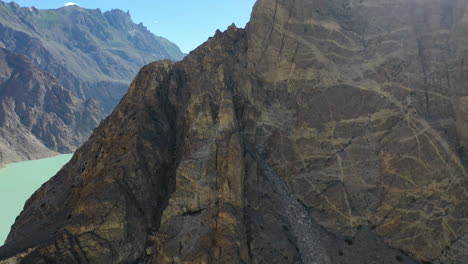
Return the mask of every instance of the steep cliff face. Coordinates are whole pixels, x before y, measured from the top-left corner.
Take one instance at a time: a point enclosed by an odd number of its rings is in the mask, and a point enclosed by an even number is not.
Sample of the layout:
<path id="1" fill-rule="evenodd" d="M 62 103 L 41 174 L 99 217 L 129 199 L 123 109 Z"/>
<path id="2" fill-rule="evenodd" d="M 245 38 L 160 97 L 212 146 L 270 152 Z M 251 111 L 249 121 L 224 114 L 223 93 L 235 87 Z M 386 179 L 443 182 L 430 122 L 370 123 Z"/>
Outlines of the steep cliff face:
<path id="1" fill-rule="evenodd" d="M 246 31 L 231 26 L 225 33 L 219 33 L 180 62 L 163 61 L 150 64 L 141 70 L 124 99 L 62 171 L 33 195 L 13 227 L 5 246 L 0 249 L 0 258 L 15 263 L 263 263 L 416 263 L 423 261 L 434 263 L 466 263 L 468 232 L 467 175 L 466 170 L 467 88 L 464 84 L 467 72 L 464 62 L 468 47 L 468 14 L 464 0 L 407 0 L 401 1 L 331 0 L 258 0 Z"/>
<path id="2" fill-rule="evenodd" d="M 184 55 L 176 45 L 165 39 L 154 35 L 143 26 L 134 24 L 129 14 L 118 10 L 102 13 L 99 9 L 93 10 L 72 6 L 57 9 L 43 10 L 21 7 L 14 3 L 4 3 L 0 1 L 0 46 L 27 56 L 39 67 L 51 73 L 59 79 L 64 87 L 70 90 L 76 96 L 84 100 L 96 96 L 108 114 L 125 93 L 131 81 L 140 68 L 151 61 L 165 59 L 180 60 Z"/>
<path id="3" fill-rule="evenodd" d="M 53 76 L 33 65 L 31 61 L 22 55 L 15 54 L 5 49 L 0 48 L 0 63 L 1 67 L 0 74 L 0 164 L 15 162 L 30 159 L 48 157 L 59 153 L 69 153 L 74 151 L 90 136 L 92 131 L 105 116 L 98 102 L 94 99 L 90 99 L 85 102 L 73 96 L 70 92 L 63 88 Z"/>

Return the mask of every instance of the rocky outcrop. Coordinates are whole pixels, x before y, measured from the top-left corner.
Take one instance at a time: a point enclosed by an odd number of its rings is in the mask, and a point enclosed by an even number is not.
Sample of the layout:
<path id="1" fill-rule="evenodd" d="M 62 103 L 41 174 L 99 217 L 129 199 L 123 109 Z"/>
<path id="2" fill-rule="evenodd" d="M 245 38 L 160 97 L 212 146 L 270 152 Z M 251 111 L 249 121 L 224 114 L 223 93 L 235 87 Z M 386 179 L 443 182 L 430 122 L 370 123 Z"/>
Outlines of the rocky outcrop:
<path id="1" fill-rule="evenodd" d="M 5 49 L 0 48 L 0 135 L 0 163 L 4 164 L 18 161 L 48 157 L 61 153 L 70 153 L 75 151 L 90 135 L 92 131 L 104 117 L 103 110 L 95 98 L 84 101 L 73 96 L 70 92 L 63 88 L 53 76 L 33 65 L 31 61 L 22 55 L 15 54 Z"/>
<path id="2" fill-rule="evenodd" d="M 464 0 L 406 0 L 402 1 L 332 0 L 258 0 L 246 30 L 231 27 L 224 33 L 220 32 L 180 62 L 155 62 L 142 69 L 119 105 L 61 171 L 31 197 L 12 229 L 5 246 L 0 249 L 0 259 L 24 263 L 370 263 L 466 263 L 468 231 L 467 213 L 466 108 L 467 89 L 464 82 L 467 71 L 464 60 L 468 46 L 468 14 Z"/>
<path id="3" fill-rule="evenodd" d="M 176 45 L 164 38 L 155 36 L 142 25 L 137 25 L 133 23 L 130 15 L 119 10 L 114 10 L 102 13 L 99 9 L 93 10 L 85 9 L 75 5 L 57 9 L 41 10 L 34 8 L 21 7 L 14 3 L 4 3 L 0 1 L 0 46 L 28 57 L 37 65 L 44 70 L 52 74 L 59 79 L 62 85 L 80 99 L 86 100 L 92 97 L 97 97 L 107 113 L 111 111 L 125 93 L 134 76 L 142 66 L 155 60 L 167 59 L 180 60 L 184 55 Z"/>

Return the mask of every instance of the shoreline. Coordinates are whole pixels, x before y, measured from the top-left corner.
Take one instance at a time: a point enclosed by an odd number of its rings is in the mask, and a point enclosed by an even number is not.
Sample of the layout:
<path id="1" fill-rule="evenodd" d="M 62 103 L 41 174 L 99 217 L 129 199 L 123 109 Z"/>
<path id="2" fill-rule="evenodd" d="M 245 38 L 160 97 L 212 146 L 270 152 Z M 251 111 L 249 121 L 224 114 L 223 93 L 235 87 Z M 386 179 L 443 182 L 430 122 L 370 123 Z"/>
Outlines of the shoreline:
<path id="1" fill-rule="evenodd" d="M 48 156 L 40 157 L 29 159 L 22 160 L 10 162 L 8 163 L 0 163 L 0 169 L 2 169 L 6 168 L 11 165 L 22 162 L 35 161 L 52 158 L 62 155 L 74 154 L 74 152 L 70 153 L 59 153 L 57 152 L 52 155 Z"/>

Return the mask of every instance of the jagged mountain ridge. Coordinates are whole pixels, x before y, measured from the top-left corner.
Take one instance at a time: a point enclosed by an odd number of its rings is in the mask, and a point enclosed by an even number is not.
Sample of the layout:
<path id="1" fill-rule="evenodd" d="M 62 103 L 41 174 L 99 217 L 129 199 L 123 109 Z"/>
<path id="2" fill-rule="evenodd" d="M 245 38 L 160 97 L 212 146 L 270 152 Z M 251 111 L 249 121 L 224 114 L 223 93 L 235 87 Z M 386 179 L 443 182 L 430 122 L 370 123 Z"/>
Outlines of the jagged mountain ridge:
<path id="1" fill-rule="evenodd" d="M 61 153 L 70 153 L 75 151 L 91 134 L 93 130 L 105 116 L 99 103 L 94 98 L 84 101 L 74 96 L 60 85 L 59 81 L 50 74 L 37 67 L 26 56 L 13 53 L 0 47 L 0 108 L 0 164 L 10 163 L 30 159 L 44 158 Z"/>
<path id="2" fill-rule="evenodd" d="M 4 247 L 0 248 L 0 258 L 27 263 L 231 263 L 393 263 L 466 263 L 468 238 L 466 153 L 467 88 L 464 81 L 468 73 L 464 61 L 468 48 L 468 14 L 464 0 L 408 0 L 379 2 L 368 0 L 258 0 L 246 30 L 231 28 L 211 39 L 179 63 L 157 62 L 143 68 L 120 104 L 59 174 L 34 194 L 17 220 Z"/>
<path id="3" fill-rule="evenodd" d="M 0 1 L 0 46 L 16 53 L 25 55 L 36 65 L 51 75 L 51 87 L 61 86 L 71 93 L 63 92 L 63 102 L 56 102 L 56 98 L 38 98 L 37 103 L 32 96 L 26 94 L 29 78 L 27 75 L 23 83 L 19 78 L 14 83 L 15 87 L 9 89 L 16 93 L 4 94 L 6 90 L 0 91 L 0 96 L 14 102 L 29 100 L 21 111 L 23 119 L 12 122 L 24 124 L 26 115 L 29 120 L 26 129 L 19 124 L 15 132 L 15 125 L 9 125 L 8 129 L 2 131 L 2 164 L 29 159 L 48 157 L 60 153 L 70 153 L 86 140 L 92 130 L 104 116 L 101 109 L 102 104 L 107 115 L 126 91 L 129 84 L 140 67 L 153 60 L 167 58 L 178 60 L 184 56 L 176 45 L 163 38 L 153 35 L 142 24 L 138 25 L 133 23 L 129 13 L 118 10 L 113 10 L 103 13 L 99 10 L 89 10 L 75 6 L 46 10 L 22 7 L 13 2 L 8 4 Z M 88 117 L 71 121 L 70 116 L 55 116 L 47 116 L 49 126 L 57 126 L 61 129 L 51 131 L 45 124 L 37 125 L 45 120 L 30 120 L 46 112 L 61 113 L 60 109 L 35 109 L 36 105 L 46 105 L 50 108 L 54 104 L 61 106 L 66 103 L 71 105 L 63 107 L 63 112 L 80 112 L 76 105 L 81 105 L 84 100 Z M 18 114 L 14 105 L 7 106 L 3 101 L 3 114 L 14 120 Z M 9 56 L 11 65 L 13 58 L 20 58 L 19 64 L 23 63 L 22 57 Z"/>
<path id="4" fill-rule="evenodd" d="M 128 86 L 140 67 L 154 60 L 167 59 L 180 60 L 184 55 L 177 46 L 166 39 L 154 35 L 141 24 L 137 25 L 133 23 L 129 13 L 117 9 L 102 13 L 99 9 L 94 10 L 86 9 L 76 6 L 70 6 L 57 9 L 40 10 L 33 7 L 21 7 L 13 2 L 8 4 L 0 1 L 0 46 L 27 56 L 37 65 L 57 77 L 65 88 L 69 89 L 76 96 L 82 99 L 97 97 L 108 114 L 125 93 Z"/>

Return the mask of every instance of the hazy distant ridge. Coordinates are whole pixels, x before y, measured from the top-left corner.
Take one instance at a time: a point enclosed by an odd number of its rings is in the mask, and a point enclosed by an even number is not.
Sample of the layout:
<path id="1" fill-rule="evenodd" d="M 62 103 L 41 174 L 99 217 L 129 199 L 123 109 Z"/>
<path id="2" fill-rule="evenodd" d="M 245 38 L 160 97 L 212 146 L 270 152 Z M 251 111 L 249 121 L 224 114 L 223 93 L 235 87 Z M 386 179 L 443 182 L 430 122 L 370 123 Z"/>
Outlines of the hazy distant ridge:
<path id="1" fill-rule="evenodd" d="M 106 112 L 110 112 L 126 91 L 131 81 L 142 66 L 153 61 L 163 59 L 180 60 L 184 55 L 175 44 L 161 37 L 156 36 L 147 30 L 145 26 L 133 23 L 129 13 L 118 10 L 112 10 L 104 13 L 97 9 L 86 9 L 76 6 L 70 6 L 57 9 L 40 10 L 33 7 L 21 7 L 14 3 L 5 3 L 0 1 L 0 46 L 27 56 L 40 67 L 56 76 L 61 82 L 63 86 L 71 91 L 80 98 L 85 99 L 96 96 L 104 107 Z"/>

